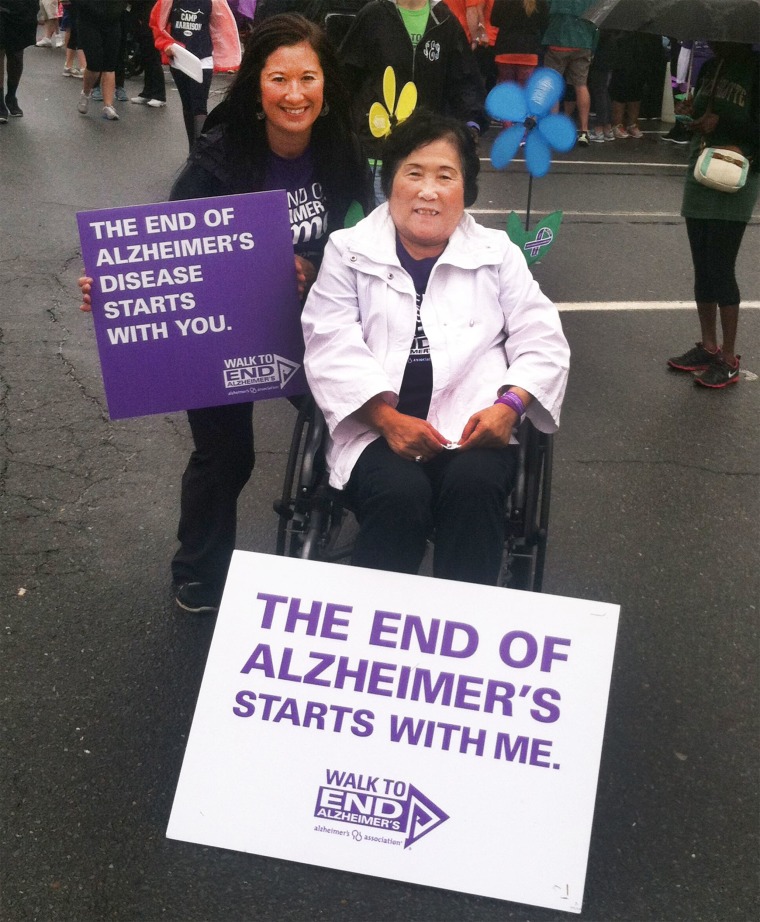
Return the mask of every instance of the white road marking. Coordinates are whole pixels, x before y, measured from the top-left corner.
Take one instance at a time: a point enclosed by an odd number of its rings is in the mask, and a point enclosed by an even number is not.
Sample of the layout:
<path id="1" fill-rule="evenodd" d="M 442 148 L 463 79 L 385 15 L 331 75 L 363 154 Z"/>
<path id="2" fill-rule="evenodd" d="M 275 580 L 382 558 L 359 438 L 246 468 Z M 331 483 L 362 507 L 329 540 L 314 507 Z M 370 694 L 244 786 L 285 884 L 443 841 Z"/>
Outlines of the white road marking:
<path id="1" fill-rule="evenodd" d="M 606 161 L 596 160 L 592 161 L 580 160 L 553 160 L 552 166 L 601 166 L 618 167 L 622 168 L 627 167 L 644 167 L 665 168 L 686 169 L 689 164 L 672 163 L 624 161 Z M 524 158 L 515 158 L 510 162 L 517 163 L 525 163 Z M 481 163 L 490 163 L 490 158 L 486 157 L 480 157 Z"/>
<path id="2" fill-rule="evenodd" d="M 696 310 L 695 303 L 691 301 L 612 301 L 600 302 L 555 302 L 556 307 L 562 312 L 601 311 L 665 310 Z M 760 309 L 760 301 L 741 301 L 741 309 Z"/>
<path id="3" fill-rule="evenodd" d="M 562 215 L 570 217 L 625 217 L 632 218 L 639 217 L 673 219 L 681 219 L 680 213 L 641 211 L 616 211 L 612 212 L 594 211 L 574 211 L 564 210 Z M 504 209 L 486 209 L 468 208 L 468 212 L 472 214 L 489 215 L 487 214 L 505 215 L 509 213 Z M 546 216 L 551 212 L 543 210 L 532 210 L 531 214 L 535 216 Z M 526 209 L 510 209 L 519 214 L 526 214 Z"/>

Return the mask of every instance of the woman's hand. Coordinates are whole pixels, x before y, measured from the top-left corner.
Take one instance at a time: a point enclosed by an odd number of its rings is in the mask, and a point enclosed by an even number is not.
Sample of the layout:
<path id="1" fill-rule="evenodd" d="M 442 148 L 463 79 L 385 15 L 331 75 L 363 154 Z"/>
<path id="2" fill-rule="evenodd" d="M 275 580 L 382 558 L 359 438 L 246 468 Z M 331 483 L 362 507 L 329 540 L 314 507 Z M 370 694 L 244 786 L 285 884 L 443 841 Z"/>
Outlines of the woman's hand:
<path id="1" fill-rule="evenodd" d="M 312 262 L 298 255 L 295 255 L 296 278 L 297 280 L 299 297 L 303 300 L 308 291 L 315 280 L 317 275 L 317 270 Z"/>
<path id="2" fill-rule="evenodd" d="M 358 419 L 370 426 L 383 436 L 391 449 L 399 456 L 408 460 L 425 462 L 431 460 L 448 444 L 448 440 L 428 422 L 419 418 L 400 413 L 385 402 L 380 394 L 366 402 L 355 414 Z"/>
<path id="3" fill-rule="evenodd" d="M 704 135 L 710 135 L 716 128 L 719 121 L 719 116 L 711 112 L 705 114 L 699 118 L 694 120 L 688 124 L 688 128 L 693 131 L 696 131 Z"/>
<path id="4" fill-rule="evenodd" d="M 509 406 L 498 403 L 477 412 L 470 417 L 465 426 L 459 441 L 460 450 L 467 450 L 473 448 L 497 448 L 506 447 L 509 443 L 513 428 L 519 421 L 518 413 Z"/>
<path id="5" fill-rule="evenodd" d="M 84 312 L 91 312 L 91 298 L 90 294 L 92 285 L 92 278 L 87 276 L 78 278 L 78 284 L 82 293 L 82 302 L 80 305 L 80 310 Z"/>

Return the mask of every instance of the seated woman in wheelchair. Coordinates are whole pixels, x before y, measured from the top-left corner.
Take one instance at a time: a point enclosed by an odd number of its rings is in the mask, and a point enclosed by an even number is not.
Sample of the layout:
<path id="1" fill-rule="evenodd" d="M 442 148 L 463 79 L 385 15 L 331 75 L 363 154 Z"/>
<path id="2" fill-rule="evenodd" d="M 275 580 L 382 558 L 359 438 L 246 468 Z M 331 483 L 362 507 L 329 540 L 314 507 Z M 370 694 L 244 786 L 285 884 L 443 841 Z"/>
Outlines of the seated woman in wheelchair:
<path id="1" fill-rule="evenodd" d="M 511 433 L 525 412 L 540 431 L 556 431 L 568 373 L 569 350 L 555 306 L 540 292 L 519 249 L 502 232 L 481 227 L 463 210 L 476 201 L 479 160 L 470 132 L 454 120 L 419 110 L 394 130 L 384 148 L 382 186 L 388 201 L 351 229 L 334 231 L 326 248 L 323 264 L 304 308 L 305 367 L 309 385 L 330 429 L 325 452 L 332 486 L 342 489 L 360 524 L 352 564 L 414 574 L 423 560 L 428 536 L 434 531 L 434 574 L 439 577 L 488 584 L 497 583 L 504 540 L 506 505 L 518 460 Z"/>

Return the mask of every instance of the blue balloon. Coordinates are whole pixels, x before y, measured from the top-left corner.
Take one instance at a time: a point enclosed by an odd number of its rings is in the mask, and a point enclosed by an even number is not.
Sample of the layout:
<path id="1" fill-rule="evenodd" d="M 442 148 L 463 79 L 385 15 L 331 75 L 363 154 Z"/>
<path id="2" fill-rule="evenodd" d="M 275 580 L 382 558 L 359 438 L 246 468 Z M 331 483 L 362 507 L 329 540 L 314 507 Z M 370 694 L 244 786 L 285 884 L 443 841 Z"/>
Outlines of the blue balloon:
<path id="1" fill-rule="evenodd" d="M 486 99 L 486 110 L 491 117 L 502 121 L 523 122 L 528 114 L 524 92 L 520 86 L 514 83 L 505 82 L 497 85 L 491 90 Z"/>
<path id="2" fill-rule="evenodd" d="M 497 169 L 504 169 L 516 154 L 524 134 L 524 129 L 522 125 L 514 125 L 499 134 L 492 147 L 491 154 L 491 161 L 493 166 Z"/>
<path id="3" fill-rule="evenodd" d="M 560 74 L 549 68 L 537 68 L 531 76 L 525 88 L 525 94 L 530 114 L 540 117 L 549 113 L 562 97 L 564 89 L 564 80 Z"/>
<path id="4" fill-rule="evenodd" d="M 551 162 L 551 151 L 549 146 L 539 132 L 534 131 L 529 134 L 526 142 L 525 151 L 525 156 L 526 166 L 529 172 L 533 177 L 538 178 L 545 176 L 549 170 Z"/>
<path id="5" fill-rule="evenodd" d="M 566 152 L 572 149 L 576 142 L 576 130 L 574 122 L 568 117 L 562 114 L 549 114 L 538 122 L 538 130 L 551 147 L 561 152 Z"/>

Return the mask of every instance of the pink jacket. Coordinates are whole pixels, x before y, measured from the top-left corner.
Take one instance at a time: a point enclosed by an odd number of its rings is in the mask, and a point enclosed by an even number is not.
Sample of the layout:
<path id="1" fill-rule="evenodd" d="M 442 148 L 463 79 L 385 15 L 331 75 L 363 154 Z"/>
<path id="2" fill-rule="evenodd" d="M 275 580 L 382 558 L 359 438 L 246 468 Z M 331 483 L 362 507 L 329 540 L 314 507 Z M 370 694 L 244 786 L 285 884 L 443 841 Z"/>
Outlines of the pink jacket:
<path id="1" fill-rule="evenodd" d="M 238 69 L 241 59 L 241 50 L 237 24 L 226 0 L 212 0 L 212 8 L 210 24 L 215 72 L 225 72 Z M 155 45 L 162 53 L 162 63 L 171 63 L 164 53 L 166 48 L 173 44 L 184 45 L 173 37 L 168 29 L 173 0 L 158 0 L 152 10 L 149 23 L 153 32 Z"/>

